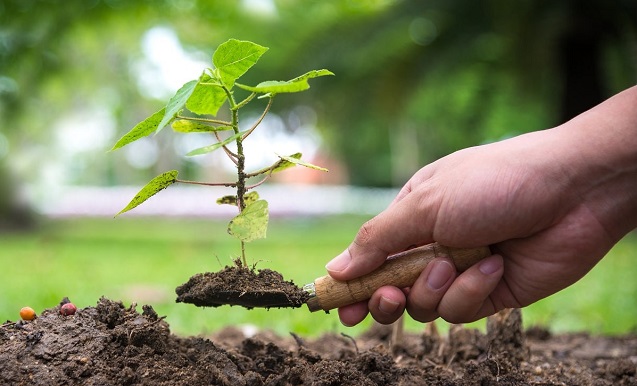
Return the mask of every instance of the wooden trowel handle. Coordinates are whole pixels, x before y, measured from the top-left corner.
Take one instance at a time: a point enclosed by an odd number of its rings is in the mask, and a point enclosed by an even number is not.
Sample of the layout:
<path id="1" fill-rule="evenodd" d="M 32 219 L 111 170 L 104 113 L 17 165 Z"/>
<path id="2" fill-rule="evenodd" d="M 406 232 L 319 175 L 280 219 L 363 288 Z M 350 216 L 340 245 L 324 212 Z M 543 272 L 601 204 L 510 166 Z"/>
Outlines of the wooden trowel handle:
<path id="1" fill-rule="evenodd" d="M 410 287 L 429 263 L 436 257 L 448 257 L 452 259 L 458 271 L 463 271 L 482 259 L 492 254 L 488 247 L 472 248 L 467 249 L 446 247 L 436 243 L 432 243 L 390 256 L 384 264 L 371 273 L 349 281 L 338 281 L 328 275 L 318 278 L 314 282 L 315 295 L 307 303 L 310 311 L 329 310 L 369 299 L 378 288 L 389 285 L 401 288 Z"/>

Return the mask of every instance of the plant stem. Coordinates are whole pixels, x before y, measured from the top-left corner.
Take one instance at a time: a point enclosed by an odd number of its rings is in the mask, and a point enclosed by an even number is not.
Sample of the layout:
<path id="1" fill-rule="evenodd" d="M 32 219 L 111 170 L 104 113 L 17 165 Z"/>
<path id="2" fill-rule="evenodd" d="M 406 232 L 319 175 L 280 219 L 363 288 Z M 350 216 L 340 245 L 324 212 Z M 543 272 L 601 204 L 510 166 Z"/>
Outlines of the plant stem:
<path id="1" fill-rule="evenodd" d="M 246 179 L 245 168 L 245 156 L 243 146 L 243 140 L 242 136 L 238 136 L 236 140 L 237 151 L 236 153 L 237 181 L 236 185 L 237 193 L 237 205 L 241 214 L 245 208 L 244 196 L 246 191 L 245 184 Z M 231 125 L 235 134 L 239 134 L 239 120 L 238 111 L 239 107 L 236 102 L 232 94 L 225 85 L 223 88 L 226 93 L 230 107 L 232 118 Z M 241 239 L 241 257 L 243 265 L 247 268 L 247 262 L 245 254 L 245 243 Z"/>
<path id="2" fill-rule="evenodd" d="M 240 213 L 245 209 L 244 197 L 245 191 L 245 182 L 246 178 L 245 167 L 245 157 L 243 145 L 243 138 L 239 136 L 236 140 L 237 150 L 236 154 L 237 160 L 237 178 L 238 176 L 236 187 L 237 185 L 237 200 Z M 236 135 L 239 133 L 238 122 L 238 111 L 234 110 L 232 112 L 233 129 Z"/>
<path id="3" fill-rule="evenodd" d="M 273 169 L 268 173 L 263 180 L 251 187 L 246 187 L 246 181 L 249 176 L 245 171 L 245 157 L 243 145 L 243 141 L 250 135 L 263 120 L 269 111 L 274 98 L 270 97 L 267 105 L 260 117 L 244 135 L 238 136 L 235 142 L 237 147 L 236 153 L 232 152 L 224 146 L 226 153 L 236 165 L 237 171 L 237 181 L 235 185 L 237 194 L 236 199 L 239 212 L 242 213 L 245 208 L 245 203 L 244 198 L 246 191 L 259 185 L 269 178 Z M 222 86 L 227 96 L 232 117 L 231 120 L 231 127 L 235 134 L 239 134 L 239 119 L 238 110 L 254 98 L 258 94 L 254 93 L 250 94 L 246 99 L 237 104 L 231 92 L 226 86 Z M 244 267 L 248 267 L 245 253 L 245 242 L 241 239 L 241 260 Z"/>
<path id="4" fill-rule="evenodd" d="M 244 196 L 246 191 L 245 183 L 246 179 L 245 168 L 245 156 L 241 137 L 238 137 L 236 141 L 237 149 L 237 177 L 238 177 L 236 186 L 237 190 L 237 203 L 240 214 L 245 208 Z M 236 134 L 239 132 L 238 125 L 238 114 L 237 110 L 232 110 L 233 120 L 233 128 Z M 241 250 L 243 263 L 247 268 L 247 263 L 245 255 L 245 243 L 241 240 Z"/>
<path id="5" fill-rule="evenodd" d="M 245 254 L 245 243 L 244 241 L 240 241 L 241 246 L 241 250 L 242 262 L 243 266 L 247 268 L 247 262 Z"/>

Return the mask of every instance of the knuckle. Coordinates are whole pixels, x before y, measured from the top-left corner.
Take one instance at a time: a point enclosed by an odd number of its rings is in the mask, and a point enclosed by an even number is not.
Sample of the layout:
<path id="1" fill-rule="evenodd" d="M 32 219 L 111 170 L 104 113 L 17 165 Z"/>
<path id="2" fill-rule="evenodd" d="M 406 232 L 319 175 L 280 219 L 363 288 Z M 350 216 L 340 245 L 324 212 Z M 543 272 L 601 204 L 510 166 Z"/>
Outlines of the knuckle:
<path id="1" fill-rule="evenodd" d="M 389 253 L 382 248 L 378 243 L 383 241 L 378 239 L 377 225 L 372 218 L 363 224 L 356 235 L 352 243 L 348 248 L 351 256 L 358 266 L 362 268 L 366 271 L 377 267 L 386 258 Z"/>
<path id="2" fill-rule="evenodd" d="M 375 226 L 374 225 L 373 220 L 368 220 L 361 226 L 355 238 L 354 242 L 360 246 L 364 246 L 370 243 L 373 238 L 374 230 Z"/>
<path id="3" fill-rule="evenodd" d="M 473 280 L 462 280 L 462 278 L 458 278 L 454 284 L 456 287 L 464 302 L 469 303 L 474 303 L 478 300 L 483 300 L 486 295 L 488 295 L 484 293 L 484 286 L 480 282 Z"/>
<path id="4" fill-rule="evenodd" d="M 447 322 L 455 324 L 472 322 L 476 320 L 476 312 L 484 302 L 486 296 L 479 286 L 468 283 L 460 282 L 458 285 L 458 290 L 454 297 L 446 301 L 441 303 L 439 308 L 440 316 Z"/>

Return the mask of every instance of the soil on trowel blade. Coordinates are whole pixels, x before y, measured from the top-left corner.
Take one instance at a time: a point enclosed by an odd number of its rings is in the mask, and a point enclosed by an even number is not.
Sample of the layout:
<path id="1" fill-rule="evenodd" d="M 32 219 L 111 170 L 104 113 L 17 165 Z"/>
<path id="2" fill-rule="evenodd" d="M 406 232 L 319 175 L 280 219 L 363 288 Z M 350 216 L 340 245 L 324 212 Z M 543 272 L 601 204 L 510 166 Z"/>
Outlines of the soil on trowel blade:
<path id="1" fill-rule="evenodd" d="M 148 305 L 140 315 L 133 305 L 126 307 L 121 303 L 102 298 L 95 307 L 86 307 L 69 316 L 60 315 L 58 306 L 43 311 L 35 320 L 26 322 L 6 322 L 0 326 L 0 385 L 234 385 L 434 385 L 637 385 L 637 336 L 613 337 L 594 337 L 583 334 L 552 335 L 549 331 L 536 328 L 522 332 L 519 311 L 501 313 L 488 323 L 487 334 L 452 324 L 448 334 L 439 334 L 432 324 L 427 324 L 419 335 L 410 333 L 391 343 L 391 327 L 377 325 L 358 337 L 330 334 L 307 340 L 294 334 L 284 338 L 265 330 L 249 337 L 237 328 L 227 328 L 208 338 L 176 336 L 170 333 L 168 324 Z"/>
<path id="2" fill-rule="evenodd" d="M 267 269 L 257 271 L 238 264 L 234 266 L 226 266 L 223 270 L 216 272 L 199 273 L 191 277 L 188 282 L 176 288 L 177 302 L 189 303 L 197 306 L 214 307 L 225 305 L 239 305 L 247 308 L 262 307 L 268 308 L 279 307 L 301 307 L 309 298 L 309 294 L 291 281 L 285 281 L 280 273 Z"/>

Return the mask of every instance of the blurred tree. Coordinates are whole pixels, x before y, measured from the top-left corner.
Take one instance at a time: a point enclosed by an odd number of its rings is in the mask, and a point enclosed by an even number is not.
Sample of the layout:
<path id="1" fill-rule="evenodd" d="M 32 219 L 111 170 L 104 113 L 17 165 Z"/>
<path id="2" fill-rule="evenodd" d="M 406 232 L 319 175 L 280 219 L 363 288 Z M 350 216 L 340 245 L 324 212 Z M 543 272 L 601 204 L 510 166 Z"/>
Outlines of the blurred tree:
<path id="1" fill-rule="evenodd" d="M 342 17 L 326 28 L 330 35 L 317 34 L 304 45 L 313 48 L 300 53 L 324 59 L 324 66 L 335 72 L 339 80 L 338 84 L 318 85 L 331 130 L 327 135 L 349 167 L 353 183 L 384 186 L 400 184 L 415 171 L 414 165 L 420 165 L 460 148 L 558 124 L 591 107 L 614 93 L 635 83 L 637 76 L 637 3 L 632 1 L 575 0 L 558 2 L 493 0 L 488 2 L 431 0 L 426 2 L 404 1 L 383 12 L 356 19 Z M 410 169 L 392 179 L 392 174 L 406 167 Z M 417 161 L 405 164 L 406 153 Z"/>
<path id="2" fill-rule="evenodd" d="M 19 181 L 8 177 L 8 160 L 12 169 L 17 169 L 23 179 L 41 179 L 56 156 L 51 150 L 56 139 L 53 127 L 56 121 L 71 111 L 86 109 L 102 95 L 102 91 L 117 84 L 117 102 L 125 103 L 132 84 L 126 68 L 127 58 L 124 54 L 131 43 L 122 31 L 134 31 L 136 27 L 143 30 L 143 25 L 130 22 L 134 17 L 134 8 L 129 9 L 129 23 L 112 17 L 112 6 L 92 1 L 71 1 L 67 2 L 10 0 L 0 3 L 0 119 L 2 123 L 0 134 L 8 138 L 10 145 L 6 153 L 0 156 L 0 170 L 5 170 L 2 176 L 2 182 L 5 187 L 0 193 L 0 221 L 8 227 L 31 223 L 28 211 L 16 210 L 16 204 L 25 201 L 16 185 Z M 110 106 L 116 113 L 120 106 Z M 91 28 L 99 25 L 104 29 Z M 140 100 L 136 97 L 128 100 Z"/>
<path id="3" fill-rule="evenodd" d="M 69 155 L 58 149 L 79 141 L 90 142 L 95 138 L 85 136 L 96 132 L 74 133 L 62 139 L 55 130 L 57 122 L 70 115 L 85 123 L 86 129 L 103 119 L 98 113 L 105 108 L 113 115 L 117 133 L 98 133 L 102 138 L 110 136 L 114 139 L 166 102 L 163 95 L 160 102 L 139 91 L 137 66 L 143 57 L 141 40 L 152 27 L 165 26 L 178 31 L 189 52 L 201 47 L 210 61 L 210 48 L 231 37 L 249 39 L 275 47 L 278 41 L 287 41 L 289 49 L 294 50 L 294 39 L 280 39 L 288 29 L 270 23 L 270 27 L 282 33 L 270 33 L 271 39 L 261 39 L 263 25 L 272 22 L 266 8 L 254 9 L 254 1 L 219 1 L 173 0 L 153 1 L 87 0 L 8 0 L 0 4 L 0 139 L 7 138 L 10 144 L 7 151 L 0 151 L 0 170 L 6 171 L 1 177 L 6 186 L 14 184 L 14 180 L 6 178 L 7 163 L 24 178 L 46 185 L 45 179 L 54 179 L 55 183 L 76 182 L 70 174 L 80 176 L 83 183 L 98 184 L 137 183 L 148 179 L 153 169 L 131 175 L 131 167 L 122 167 L 123 157 L 104 157 L 104 148 L 91 147 L 79 157 L 68 159 Z M 11 208 L 16 204 L 20 189 L 0 190 L 0 217 L 7 217 L 7 223 L 22 221 Z M 160 162 L 173 165 L 176 161 L 172 143 L 168 143 L 160 136 Z M 61 157 L 73 167 L 64 171 L 50 170 Z M 195 172 L 191 164 L 184 164 L 185 171 Z M 304 22 L 291 17 L 291 26 Z M 340 17 L 338 12 L 326 12 L 329 17 Z M 320 18 L 314 18 L 315 23 L 307 23 L 306 27 L 320 23 Z M 301 4 L 293 4 L 297 10 L 301 10 Z M 305 21 L 313 18 L 307 14 Z M 70 144 L 60 144 L 61 140 Z"/>
<path id="4" fill-rule="evenodd" d="M 273 49 L 260 61 L 261 78 L 288 79 L 312 68 L 328 68 L 336 73 L 336 78 L 313 84 L 314 92 L 295 98 L 279 98 L 273 110 L 283 115 L 297 104 L 308 104 L 318 111 L 319 125 L 330 153 L 346 162 L 353 184 L 383 186 L 399 185 L 421 165 L 460 148 L 554 125 L 584 110 L 613 93 L 635 83 L 637 68 L 634 48 L 637 44 L 637 3 L 630 0 L 505 1 L 431 0 L 426 2 L 403 0 L 347 1 L 253 0 L 231 1 L 179 0 L 6 0 L 0 3 L 0 133 L 10 139 L 9 151 L 0 155 L 0 163 L 19 158 L 16 168 L 40 178 L 34 167 L 47 168 L 56 120 L 72 112 L 94 112 L 97 105 L 114 113 L 115 138 L 163 103 L 140 93 L 135 66 L 143 56 L 140 40 L 149 29 L 160 25 L 174 30 L 187 51 L 206 52 L 229 37 L 251 40 Z M 72 162 L 86 184 L 132 183 L 147 180 L 153 169 L 133 174 L 120 157 L 104 157 L 101 149 Z M 162 143 L 162 162 L 177 163 L 169 143 Z M 0 195 L 0 206 L 10 201 Z"/>

